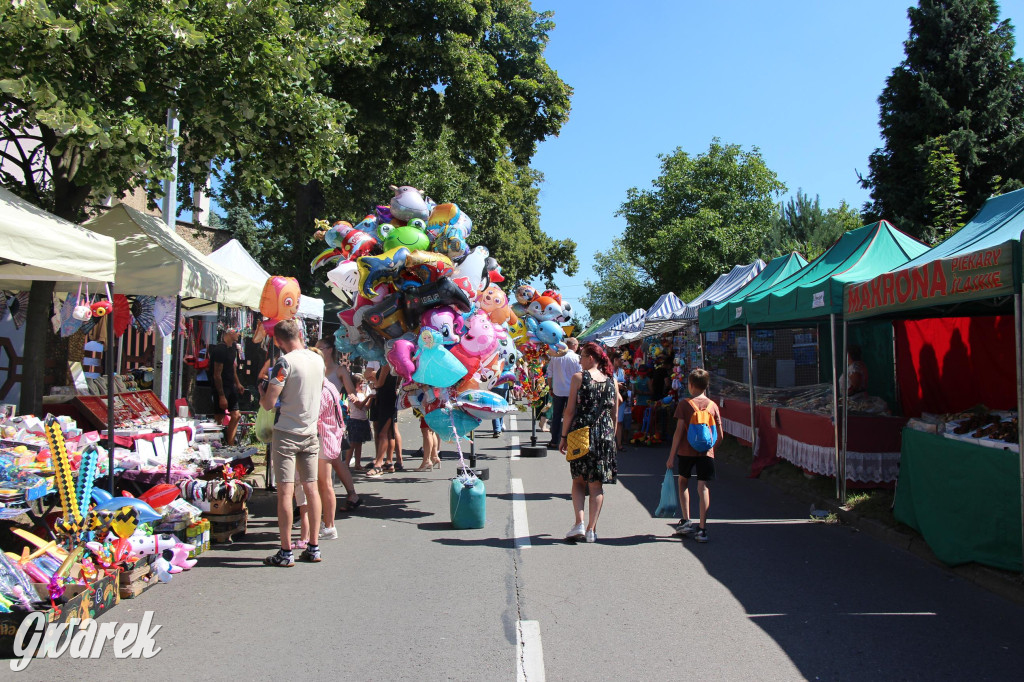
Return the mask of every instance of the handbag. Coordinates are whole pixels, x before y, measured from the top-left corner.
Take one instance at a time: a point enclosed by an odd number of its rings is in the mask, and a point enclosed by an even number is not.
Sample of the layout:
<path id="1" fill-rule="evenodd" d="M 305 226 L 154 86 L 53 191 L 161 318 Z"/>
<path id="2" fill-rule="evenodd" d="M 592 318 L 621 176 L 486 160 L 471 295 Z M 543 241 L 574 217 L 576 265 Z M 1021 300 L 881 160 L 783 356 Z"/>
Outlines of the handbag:
<path id="1" fill-rule="evenodd" d="M 578 459 L 589 453 L 590 449 L 590 427 L 583 427 L 571 431 L 567 436 L 567 442 L 566 461 L 572 461 Z"/>

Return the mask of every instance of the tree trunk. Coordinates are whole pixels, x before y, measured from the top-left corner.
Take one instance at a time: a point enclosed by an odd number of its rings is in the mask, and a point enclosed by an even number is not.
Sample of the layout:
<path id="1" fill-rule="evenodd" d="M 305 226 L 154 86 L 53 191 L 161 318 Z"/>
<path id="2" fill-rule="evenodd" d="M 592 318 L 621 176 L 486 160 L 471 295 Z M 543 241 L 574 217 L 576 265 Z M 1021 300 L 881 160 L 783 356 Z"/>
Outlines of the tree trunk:
<path id="1" fill-rule="evenodd" d="M 35 281 L 31 285 L 24 344 L 23 359 L 23 376 L 20 395 L 20 414 L 33 414 L 42 418 L 42 398 L 44 394 L 44 376 L 47 341 L 52 333 L 49 322 L 55 283 L 51 281 Z"/>

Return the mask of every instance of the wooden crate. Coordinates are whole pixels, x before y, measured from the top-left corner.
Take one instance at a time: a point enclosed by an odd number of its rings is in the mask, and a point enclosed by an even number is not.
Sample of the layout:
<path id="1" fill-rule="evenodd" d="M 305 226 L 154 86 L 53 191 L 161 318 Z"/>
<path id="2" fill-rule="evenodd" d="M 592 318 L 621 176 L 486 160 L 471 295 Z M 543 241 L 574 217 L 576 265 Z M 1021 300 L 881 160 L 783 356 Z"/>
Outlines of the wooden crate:
<path id="1" fill-rule="evenodd" d="M 247 529 L 247 509 L 243 508 L 241 513 L 228 515 L 214 516 L 209 517 L 210 523 L 210 538 L 212 543 L 220 543 L 229 544 L 246 533 Z"/>
<path id="2" fill-rule="evenodd" d="M 119 587 L 119 595 L 121 599 L 133 599 L 149 589 L 159 581 L 155 572 L 151 572 L 144 575 L 140 576 L 128 583 L 122 583 Z M 152 569 L 151 565 L 146 568 Z"/>
<path id="3" fill-rule="evenodd" d="M 152 556 L 146 556 L 141 558 L 135 563 L 125 567 L 119 574 L 119 585 L 126 586 L 145 577 L 150 575 L 152 570 Z"/>

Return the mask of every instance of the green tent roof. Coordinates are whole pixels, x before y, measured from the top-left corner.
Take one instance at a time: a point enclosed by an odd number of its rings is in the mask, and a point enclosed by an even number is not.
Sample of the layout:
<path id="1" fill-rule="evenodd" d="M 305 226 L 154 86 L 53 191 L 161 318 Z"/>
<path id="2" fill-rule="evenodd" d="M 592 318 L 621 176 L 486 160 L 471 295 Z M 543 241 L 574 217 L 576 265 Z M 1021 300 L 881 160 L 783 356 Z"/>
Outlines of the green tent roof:
<path id="1" fill-rule="evenodd" d="M 795 251 L 787 255 L 778 257 L 770 261 L 763 270 L 729 298 L 714 305 L 703 308 L 698 313 L 700 330 L 704 332 L 728 329 L 734 322 L 736 306 L 735 302 L 769 289 L 807 265 L 806 259 Z"/>
<path id="2" fill-rule="evenodd" d="M 735 303 L 740 314 L 736 314 L 732 324 L 749 324 L 753 326 L 783 326 L 801 322 L 808 322 L 843 313 L 843 288 L 847 282 L 859 282 L 898 267 L 928 250 L 928 246 L 895 229 L 891 224 L 884 220 L 846 233 L 821 256 L 804 268 L 777 283 L 768 290 L 747 296 Z"/>
<path id="3" fill-rule="evenodd" d="M 893 272 L 878 274 L 869 280 L 846 285 L 845 313 L 849 319 L 876 316 L 901 317 L 919 317 L 943 315 L 995 314 L 1009 309 L 1007 297 L 1020 290 L 1020 240 L 1024 227 L 1024 188 L 988 199 L 979 212 L 963 227 L 943 242 Z M 1001 306 L 993 300 L 1001 297 L 1003 301 Z"/>

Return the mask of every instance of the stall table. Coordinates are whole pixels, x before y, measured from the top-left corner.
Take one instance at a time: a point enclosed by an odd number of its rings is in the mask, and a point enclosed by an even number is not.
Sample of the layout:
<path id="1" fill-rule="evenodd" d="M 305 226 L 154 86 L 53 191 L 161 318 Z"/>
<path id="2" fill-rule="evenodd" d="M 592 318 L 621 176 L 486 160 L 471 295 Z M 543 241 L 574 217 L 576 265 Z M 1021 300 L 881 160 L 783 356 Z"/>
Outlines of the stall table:
<path id="1" fill-rule="evenodd" d="M 786 408 L 758 405 L 757 410 L 757 448 L 751 474 L 756 475 L 779 459 L 784 459 L 809 472 L 835 477 L 834 426 L 831 417 Z M 855 484 L 874 485 L 893 483 L 898 477 L 900 458 L 900 435 L 907 420 L 899 417 L 850 414 L 849 421 L 847 464 L 847 480 Z M 747 443 L 752 441 L 749 402 L 725 398 L 721 405 L 724 431 Z"/>
<path id="2" fill-rule="evenodd" d="M 904 429 L 902 444 L 902 459 L 894 506 L 894 517 L 918 531 L 939 559 L 950 565 L 976 562 L 1012 571 L 1022 571 L 1022 537 L 1018 455 L 1014 452 L 953 440 L 940 435 Z M 971 504 L 975 501 L 984 500 L 984 504 Z"/>

